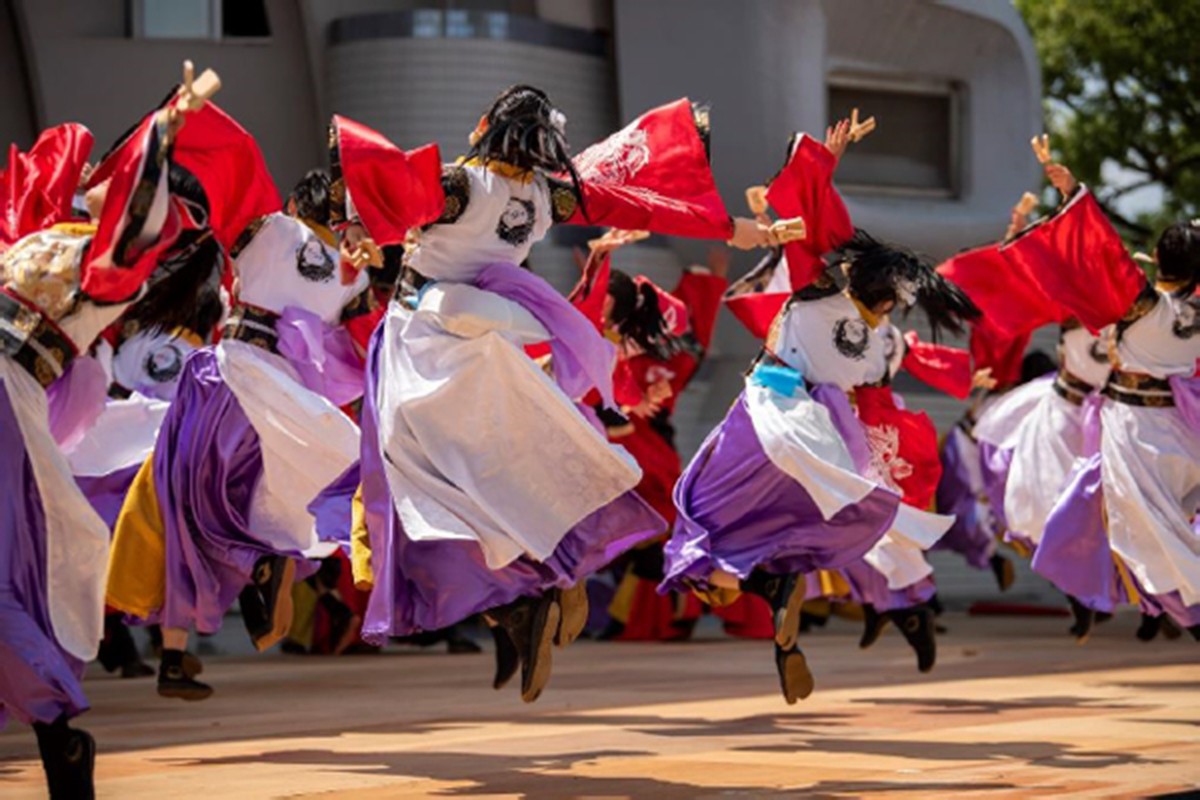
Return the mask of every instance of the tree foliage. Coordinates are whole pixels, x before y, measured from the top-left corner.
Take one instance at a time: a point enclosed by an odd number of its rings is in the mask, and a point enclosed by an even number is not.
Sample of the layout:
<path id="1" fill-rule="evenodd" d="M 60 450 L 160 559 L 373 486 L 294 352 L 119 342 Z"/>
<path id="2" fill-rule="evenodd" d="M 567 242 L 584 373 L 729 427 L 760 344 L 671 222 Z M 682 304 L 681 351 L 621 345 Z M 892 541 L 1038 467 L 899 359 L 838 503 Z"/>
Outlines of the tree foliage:
<path id="1" fill-rule="evenodd" d="M 1144 246 L 1164 223 L 1200 215 L 1200 3 L 1195 0 L 1015 0 L 1031 30 L 1042 65 L 1048 129 L 1059 157 L 1079 178 L 1093 187 L 1099 200 L 1131 239 Z M 1117 213 L 1118 200 L 1132 192 L 1151 186 L 1162 188 L 1162 208 L 1134 215 Z"/>

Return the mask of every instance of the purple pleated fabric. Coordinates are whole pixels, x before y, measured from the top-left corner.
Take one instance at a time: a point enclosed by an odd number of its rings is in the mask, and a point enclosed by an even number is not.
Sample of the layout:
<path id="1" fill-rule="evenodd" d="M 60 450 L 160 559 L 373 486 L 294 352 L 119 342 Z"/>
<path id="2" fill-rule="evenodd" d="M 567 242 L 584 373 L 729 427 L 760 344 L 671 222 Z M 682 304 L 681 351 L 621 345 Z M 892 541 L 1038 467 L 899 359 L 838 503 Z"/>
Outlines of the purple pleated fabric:
<path id="1" fill-rule="evenodd" d="M 362 396 L 364 381 L 363 361 L 356 350 L 351 336 L 344 327 L 327 325 L 315 313 L 303 308 L 287 306 L 275 326 L 278 337 L 278 351 L 296 370 L 305 386 L 341 408 Z"/>
<path id="2" fill-rule="evenodd" d="M 137 463 L 104 475 L 92 476 L 76 476 L 75 480 L 80 489 L 108 527 L 110 532 L 114 530 L 119 513 L 125 499 L 141 466 Z"/>
<path id="3" fill-rule="evenodd" d="M 348 550 L 350 546 L 354 496 L 361 481 L 361 462 L 356 461 L 335 480 L 321 491 L 318 495 L 307 507 L 308 512 L 314 516 L 314 528 L 319 541 L 331 543 L 336 543 Z"/>
<path id="4" fill-rule="evenodd" d="M 84 665 L 59 647 L 53 633 L 47 598 L 46 573 L 46 533 L 42 502 L 18 423 L 3 382 L 0 382 L 0 532 L 0 652 L 0 728 L 8 712 L 24 723 L 51 722 L 63 714 L 73 718 L 89 708 L 80 683 Z"/>
<path id="5" fill-rule="evenodd" d="M 665 521 L 635 493 L 629 492 L 585 518 L 568 532 L 545 563 L 523 557 L 496 571 L 488 568 L 481 548 L 474 542 L 445 540 L 414 542 L 406 537 L 394 509 L 378 443 L 378 410 L 376 404 L 379 351 L 384 325 L 373 333 L 368 358 L 367 383 L 363 406 L 361 475 L 375 586 L 370 596 L 362 636 L 369 642 L 382 643 L 390 636 L 402 636 L 445 628 L 468 617 L 525 596 L 535 596 L 551 588 L 572 586 L 632 547 L 667 530 Z"/>
<path id="6" fill-rule="evenodd" d="M 835 568 L 862 557 L 893 524 L 899 500 L 898 495 L 876 488 L 862 502 L 844 508 L 826 521 L 804 487 L 773 464 L 761 447 L 742 397 L 738 398 L 720 425 L 707 438 L 675 487 L 674 498 L 679 514 L 672 537 L 665 547 L 665 577 L 659 588 L 660 593 L 685 590 L 694 585 L 705 586 L 712 571 L 718 568 L 744 579 L 757 567 L 772 573 L 802 573 L 824 568 Z"/>
<path id="7" fill-rule="evenodd" d="M 104 410 L 110 381 L 103 368 L 96 359 L 89 356 L 82 356 L 73 360 L 62 375 L 46 389 L 51 434 L 60 447 L 66 448 L 82 439 Z"/>
<path id="8" fill-rule="evenodd" d="M 476 278 L 475 285 L 519 304 L 528 310 L 551 334 L 550 342 L 556 381 L 568 397 L 581 398 L 594 387 L 608 407 L 614 407 L 612 376 L 616 353 L 614 345 L 598 335 L 593 324 L 579 311 L 542 278 L 511 263 L 494 263 L 484 268 Z"/>
<path id="9" fill-rule="evenodd" d="M 252 493 L 263 469 L 258 437 L 234 396 L 221 378 L 214 349 L 210 347 L 195 351 L 185 363 L 177 394 L 161 426 L 153 457 L 154 478 L 166 533 L 166 598 L 158 621 L 169 627 L 194 628 L 201 633 L 214 633 L 239 592 L 248 582 L 255 561 L 266 555 L 284 555 L 300 558 L 299 553 L 278 553 L 252 536 L 247 524 Z"/>
<path id="10" fill-rule="evenodd" d="M 889 589 L 886 577 L 864 560 L 860 559 L 840 569 L 839 573 L 845 578 L 851 589 L 851 599 L 855 602 L 872 605 L 879 613 L 916 606 L 928 602 L 936 593 L 936 586 L 932 576 L 927 576 L 912 584 L 897 590 Z"/>
<path id="11" fill-rule="evenodd" d="M 989 569 L 989 561 L 995 550 L 995 542 L 991 532 L 987 529 L 981 516 L 976 495 L 970 484 L 968 465 L 963 463 L 957 437 L 967 436 L 961 429 L 955 427 L 948 436 L 941 451 L 943 470 L 936 492 L 935 502 L 938 513 L 955 516 L 955 521 L 949 530 L 931 549 L 954 552 L 962 556 L 969 565 L 977 569 Z"/>
<path id="12" fill-rule="evenodd" d="M 979 441 L 979 447 L 984 491 L 993 514 L 1002 530 L 1008 530 L 1007 521 L 1004 512 L 1004 502 L 1006 485 L 1013 454 L 1011 449 L 998 447 L 985 441 Z M 1017 538 L 1032 550 L 1034 543 L 1026 537 L 1013 537 L 1010 533 L 1006 533 L 1006 540 Z"/>

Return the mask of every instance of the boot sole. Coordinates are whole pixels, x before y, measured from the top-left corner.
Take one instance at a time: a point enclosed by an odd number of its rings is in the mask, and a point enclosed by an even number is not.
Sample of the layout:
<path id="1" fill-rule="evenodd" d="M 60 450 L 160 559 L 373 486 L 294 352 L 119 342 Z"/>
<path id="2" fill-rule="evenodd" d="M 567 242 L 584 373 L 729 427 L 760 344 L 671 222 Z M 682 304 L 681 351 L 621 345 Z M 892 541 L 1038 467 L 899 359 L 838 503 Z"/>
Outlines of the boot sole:
<path id="1" fill-rule="evenodd" d="M 550 678 L 552 667 L 552 650 L 554 637 L 561 620 L 561 612 L 557 603 L 547 603 L 539 611 L 540 619 L 535 622 L 535 631 L 537 631 L 537 640 L 535 646 L 535 666 L 531 671 L 527 684 L 522 686 L 522 700 L 527 703 L 535 702 L 540 696 Z"/>
<path id="2" fill-rule="evenodd" d="M 589 610 L 588 600 L 585 587 L 580 583 L 570 589 L 560 590 L 559 601 L 561 619 L 555 638 L 555 645 L 561 648 L 567 647 L 577 639 L 586 626 Z"/>
<path id="3" fill-rule="evenodd" d="M 794 705 L 799 700 L 807 699 L 815 689 L 815 681 L 808 667 L 805 655 L 800 652 L 794 652 L 787 655 L 784 666 L 784 696 L 788 705 Z"/>
<path id="4" fill-rule="evenodd" d="M 776 613 L 776 626 L 775 641 L 783 650 L 791 650 L 795 645 L 798 637 L 801 613 L 806 587 L 805 580 L 796 580 L 792 592 L 788 597 L 785 608 Z"/>
<path id="5" fill-rule="evenodd" d="M 283 571 L 283 577 L 279 584 L 279 589 L 275 600 L 272 621 L 272 632 L 254 641 L 257 652 L 262 652 L 268 649 L 285 637 L 292 624 L 294 610 L 292 596 L 296 567 L 295 561 L 287 558 Z"/>
<path id="6" fill-rule="evenodd" d="M 157 692 L 161 697 L 179 699 L 189 702 L 197 702 L 208 698 L 214 693 L 211 687 L 204 689 L 165 689 L 162 687 L 158 687 Z"/>

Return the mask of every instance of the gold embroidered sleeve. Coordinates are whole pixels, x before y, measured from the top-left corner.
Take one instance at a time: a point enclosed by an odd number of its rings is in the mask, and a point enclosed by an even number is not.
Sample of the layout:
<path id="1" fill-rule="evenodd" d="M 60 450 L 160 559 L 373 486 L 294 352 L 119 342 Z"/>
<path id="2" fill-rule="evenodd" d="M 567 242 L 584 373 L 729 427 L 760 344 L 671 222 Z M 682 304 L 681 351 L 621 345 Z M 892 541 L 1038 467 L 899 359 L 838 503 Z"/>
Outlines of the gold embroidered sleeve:
<path id="1" fill-rule="evenodd" d="M 549 184 L 552 219 L 554 223 L 562 223 L 572 218 L 578 211 L 580 199 L 574 185 L 566 181 L 550 178 Z"/>
<path id="2" fill-rule="evenodd" d="M 465 169 L 459 166 L 448 166 L 443 168 L 441 180 L 444 196 L 444 204 L 442 214 L 434 224 L 452 224 L 458 221 L 466 211 L 470 198 L 470 179 Z"/>

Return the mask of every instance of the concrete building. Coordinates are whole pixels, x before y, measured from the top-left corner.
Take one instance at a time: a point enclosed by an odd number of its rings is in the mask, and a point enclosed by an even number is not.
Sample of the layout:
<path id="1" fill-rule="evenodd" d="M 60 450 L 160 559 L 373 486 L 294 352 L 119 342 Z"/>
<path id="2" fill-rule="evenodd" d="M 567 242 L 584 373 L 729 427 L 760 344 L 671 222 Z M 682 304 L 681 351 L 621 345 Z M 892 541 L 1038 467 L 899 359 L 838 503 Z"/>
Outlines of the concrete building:
<path id="1" fill-rule="evenodd" d="M 75 119 L 92 128 L 101 150 L 172 85 L 184 57 L 219 71 L 225 84 L 217 100 L 257 136 L 281 189 L 325 158 L 324 124 L 333 111 L 374 126 L 406 148 L 435 140 L 448 158 L 466 148 L 465 136 L 496 91 L 518 81 L 542 86 L 562 106 L 577 150 L 648 108 L 683 95 L 712 105 L 714 171 L 732 213 L 744 213 L 743 189 L 775 173 L 792 130 L 821 133 L 830 120 L 856 106 L 878 118 L 880 130 L 846 156 L 838 177 L 857 224 L 939 258 L 1002 234 L 1011 205 L 1038 182 L 1038 169 L 1026 142 L 1041 127 L 1040 74 L 1029 34 L 1009 0 L 5 0 L 0 9 L 0 141 L 27 145 L 44 126 Z M 721 416 L 738 390 L 740 374 L 758 345 L 724 314 L 711 360 L 678 412 L 681 445 L 689 452 Z M 704 243 L 655 241 L 618 257 L 624 269 L 645 272 L 669 287 L 685 262 L 704 257 Z M 594 231 L 558 230 L 533 253 L 534 267 L 563 289 L 574 280 L 570 250 Z M 956 404 L 905 384 L 912 405 L 927 406 L 943 425 L 957 414 Z M 745 255 L 735 261 L 734 274 L 752 263 Z"/>

